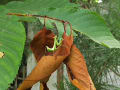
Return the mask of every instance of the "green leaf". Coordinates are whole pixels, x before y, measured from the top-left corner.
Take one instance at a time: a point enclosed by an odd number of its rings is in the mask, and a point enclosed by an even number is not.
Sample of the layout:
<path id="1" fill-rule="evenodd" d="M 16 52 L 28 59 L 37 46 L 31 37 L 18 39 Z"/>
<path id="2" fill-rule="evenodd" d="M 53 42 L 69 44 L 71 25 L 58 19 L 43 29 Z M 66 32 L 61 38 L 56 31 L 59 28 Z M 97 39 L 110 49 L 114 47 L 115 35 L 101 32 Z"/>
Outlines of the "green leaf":
<path id="1" fill-rule="evenodd" d="M 99 15 L 94 12 L 87 10 L 83 9 L 79 9 L 78 10 L 77 5 L 68 3 L 68 0 L 55 0 L 51 1 L 47 0 L 36 0 L 34 3 L 34 0 L 27 0 L 23 3 L 19 2 L 21 3 L 16 2 L 10 3 L 7 6 L 7 7 L 10 11 L 11 12 L 23 13 L 28 14 L 28 13 L 31 14 L 46 15 L 50 17 L 57 18 L 63 20 L 69 21 L 72 25 L 73 26 L 73 30 L 80 32 L 86 35 L 96 42 L 102 45 L 106 46 L 110 48 L 120 48 L 120 43 L 114 38 L 106 24 L 104 20 Z"/>
<path id="2" fill-rule="evenodd" d="M 56 9 L 52 11 L 47 11 L 43 10 L 43 14 L 42 12 L 38 13 L 41 15 L 48 15 L 48 16 L 57 18 L 68 21 L 72 24 L 73 28 L 73 29 L 86 35 L 96 42 L 102 44 L 103 44 L 111 48 L 120 48 L 120 44 L 113 36 L 110 31 L 105 22 L 100 16 L 95 13 L 88 10 L 80 9 L 74 12 L 75 11 L 71 12 L 71 9 L 67 8 L 59 8 L 57 9 Z M 53 14 L 54 13 L 56 14 Z"/>
<path id="3" fill-rule="evenodd" d="M 25 2 L 22 2 L 14 1 L 7 4 L 7 7 L 14 10 L 14 11 L 19 12 L 20 11 L 28 13 L 33 13 L 33 10 L 35 12 L 39 12 L 40 10 L 40 8 L 50 8 L 48 9 L 53 10 L 55 8 L 59 8 L 64 7 L 64 6 L 69 4 L 69 0 L 50 0 L 52 1 L 48 0 L 35 0 L 37 1 L 31 0 L 25 0 Z M 16 10 L 19 9 L 18 11 Z"/>
<path id="4" fill-rule="evenodd" d="M 1 11 L 0 18 L 0 52 L 4 52 L 4 54 L 3 58 L 0 58 L 0 90 L 6 90 L 13 81 L 16 76 L 17 73 L 21 62 L 23 52 L 24 48 L 25 38 L 25 30 L 23 26 L 20 22 L 16 22 L 18 21 L 18 17 L 14 16 L 8 16 L 5 14 L 9 11 L 4 7 L 0 6 L 0 13 Z"/>

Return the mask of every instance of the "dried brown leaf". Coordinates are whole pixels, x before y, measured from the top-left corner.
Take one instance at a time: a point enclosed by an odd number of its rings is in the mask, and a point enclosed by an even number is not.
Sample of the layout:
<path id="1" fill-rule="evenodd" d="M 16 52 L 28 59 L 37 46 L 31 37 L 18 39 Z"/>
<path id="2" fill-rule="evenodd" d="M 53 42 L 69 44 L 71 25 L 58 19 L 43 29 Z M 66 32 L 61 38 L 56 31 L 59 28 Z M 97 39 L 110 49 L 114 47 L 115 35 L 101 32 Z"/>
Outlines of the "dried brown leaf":
<path id="1" fill-rule="evenodd" d="M 96 90 L 92 81 L 88 72 L 87 68 L 86 63 L 82 54 L 79 50 L 75 45 L 72 45 L 71 49 L 71 53 L 70 54 L 65 61 L 66 65 L 67 65 L 67 69 L 69 78 L 73 85 L 74 85 L 81 90 Z"/>
<path id="2" fill-rule="evenodd" d="M 31 46 L 31 50 L 32 50 L 37 62 L 41 59 L 41 57 L 48 54 L 48 51 L 46 50 L 46 46 L 52 47 L 54 43 L 54 36 L 55 36 L 53 32 L 51 30 L 47 30 L 46 27 L 42 27 L 44 28 L 38 32 L 34 37 L 30 45 Z M 46 83 L 49 79 L 50 76 L 48 76 L 48 77 L 42 80 L 41 81 L 41 87 L 40 88 L 44 87 L 43 88 L 43 89 L 40 90 L 48 90 L 47 87 Z"/>
<path id="3" fill-rule="evenodd" d="M 42 37 L 42 40 L 41 37 L 38 35 L 41 35 L 41 33 L 37 35 L 36 36 L 34 39 L 34 40 L 37 40 L 32 42 L 31 49 L 32 49 L 35 56 L 38 62 L 36 66 L 32 71 L 30 74 L 23 82 L 19 87 L 18 90 L 24 90 L 29 88 L 33 86 L 36 82 L 40 81 L 45 82 L 44 80 L 52 74 L 60 65 L 63 61 L 70 53 L 70 49 L 73 43 L 73 38 L 71 34 L 71 36 L 67 36 L 65 32 L 64 31 L 62 45 L 59 47 L 58 48 L 55 52 L 49 53 L 47 52 L 46 54 L 45 49 L 46 51 L 45 47 L 46 45 L 50 47 L 51 46 L 53 45 L 53 39 L 51 39 L 51 37 L 52 35 L 52 37 L 55 35 L 51 34 L 50 33 L 51 36 L 44 36 L 46 35 L 45 33 Z M 41 40 L 43 41 L 39 41 L 40 40 Z M 38 38 L 39 36 L 39 40 Z M 37 43 L 39 42 L 39 44 Z"/>
<path id="4" fill-rule="evenodd" d="M 51 30 L 47 30 L 46 27 L 42 27 L 44 28 L 38 32 L 34 37 L 32 41 L 30 47 L 31 45 L 31 49 L 37 61 L 39 61 L 42 56 L 47 54 L 48 53 L 46 49 L 46 45 L 47 46 L 51 48 L 53 46 L 54 42 L 54 36 L 55 36 L 53 32 Z"/>

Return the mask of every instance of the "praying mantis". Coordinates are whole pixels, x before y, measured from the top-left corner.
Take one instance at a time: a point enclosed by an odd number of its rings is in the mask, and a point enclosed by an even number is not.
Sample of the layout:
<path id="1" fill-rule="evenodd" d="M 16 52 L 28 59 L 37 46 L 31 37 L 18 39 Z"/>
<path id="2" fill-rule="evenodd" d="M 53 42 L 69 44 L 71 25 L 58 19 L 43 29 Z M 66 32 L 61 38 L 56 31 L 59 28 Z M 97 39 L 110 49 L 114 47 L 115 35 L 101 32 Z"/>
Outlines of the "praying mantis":
<path id="1" fill-rule="evenodd" d="M 58 45 L 59 46 L 60 46 L 62 42 L 63 39 L 61 37 L 58 41 L 58 37 L 56 35 L 54 38 L 54 44 L 52 48 L 49 48 L 47 45 L 46 47 L 48 51 L 48 52 L 52 52 L 56 50 Z"/>

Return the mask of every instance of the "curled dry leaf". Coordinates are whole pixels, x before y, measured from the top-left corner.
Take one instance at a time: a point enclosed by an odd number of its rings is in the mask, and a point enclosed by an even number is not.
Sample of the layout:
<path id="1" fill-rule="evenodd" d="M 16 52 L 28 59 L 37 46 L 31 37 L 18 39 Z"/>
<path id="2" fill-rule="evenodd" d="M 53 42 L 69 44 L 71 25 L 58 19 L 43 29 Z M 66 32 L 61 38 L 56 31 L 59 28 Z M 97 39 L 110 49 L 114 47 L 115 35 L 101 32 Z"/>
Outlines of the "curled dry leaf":
<path id="1" fill-rule="evenodd" d="M 55 36 L 53 32 L 51 30 L 47 30 L 46 27 L 42 27 L 44 28 L 38 32 L 34 37 L 31 43 L 31 49 L 37 61 L 38 62 L 41 58 L 42 56 L 47 55 L 48 51 L 46 50 L 46 46 L 52 47 L 54 43 L 54 36 Z"/>
<path id="2" fill-rule="evenodd" d="M 37 62 L 41 59 L 42 56 L 47 55 L 47 53 L 48 53 L 46 49 L 46 45 L 50 47 L 52 47 L 54 43 L 54 36 L 55 36 L 53 32 L 51 30 L 47 30 L 46 27 L 42 27 L 44 28 L 41 30 L 36 34 L 31 42 L 30 46 L 33 53 L 35 57 Z M 40 86 L 41 90 L 46 89 L 44 90 L 48 90 L 47 87 L 46 83 L 49 79 L 50 76 L 47 77 L 41 80 L 41 82 Z"/>
<path id="3" fill-rule="evenodd" d="M 96 90 L 89 74 L 87 68 L 86 63 L 83 56 L 79 50 L 75 45 L 72 45 L 71 50 L 71 51 L 70 55 L 66 58 L 65 63 L 66 64 L 69 78 L 73 85 L 74 85 L 78 88 L 80 89 L 78 90 Z"/>
<path id="4" fill-rule="evenodd" d="M 46 47 L 45 47 L 46 45 L 50 47 L 52 47 L 54 41 L 50 38 L 54 36 L 52 32 L 49 37 L 49 34 L 48 36 L 44 36 L 47 35 L 45 34 L 42 36 L 38 36 L 42 34 L 39 34 L 34 37 L 37 39 L 32 39 L 37 41 L 32 41 L 35 43 L 31 43 L 31 47 L 34 54 L 38 62 L 36 66 L 28 76 L 22 83 L 17 90 L 25 90 L 32 87 L 33 85 L 39 81 L 44 82 L 48 82 L 44 80 L 46 80 L 46 78 L 47 78 L 58 68 L 63 61 L 70 53 L 70 49 L 73 43 L 73 36 L 71 35 L 69 36 L 68 37 L 64 31 L 62 45 L 59 47 L 58 48 L 55 52 L 47 52 L 46 54 L 45 50 L 46 52 Z M 39 42 L 39 44 L 33 44 L 36 43 Z M 43 29 L 45 30 L 44 27 Z M 46 38 L 48 39 L 45 39 Z"/>
<path id="5" fill-rule="evenodd" d="M 37 62 L 41 59 L 41 57 L 48 54 L 48 51 L 46 50 L 46 46 L 52 47 L 54 43 L 54 39 L 55 35 L 54 34 L 51 30 L 47 30 L 46 27 L 42 27 L 44 28 L 41 30 L 36 34 L 31 42 L 30 47 L 31 45 L 31 49 L 35 57 Z M 41 83 L 40 86 L 41 90 L 48 90 L 46 83 L 49 79 L 50 76 L 47 77 L 42 80 L 41 79 Z"/>

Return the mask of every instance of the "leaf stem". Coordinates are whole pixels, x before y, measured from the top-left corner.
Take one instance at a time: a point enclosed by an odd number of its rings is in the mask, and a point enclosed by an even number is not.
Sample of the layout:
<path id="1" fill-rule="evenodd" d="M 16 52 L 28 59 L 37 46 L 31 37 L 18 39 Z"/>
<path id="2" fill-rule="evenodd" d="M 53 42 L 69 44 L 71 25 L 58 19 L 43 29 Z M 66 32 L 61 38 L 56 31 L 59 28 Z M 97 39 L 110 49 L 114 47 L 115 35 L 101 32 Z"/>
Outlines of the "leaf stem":
<path id="1" fill-rule="evenodd" d="M 6 15 L 12 15 L 19 16 L 32 17 L 37 17 L 46 18 L 54 20 L 59 21 L 63 23 L 67 22 L 68 23 L 70 22 L 66 21 L 55 18 L 47 16 L 36 15 L 26 14 L 13 13 L 9 13 Z"/>
<path id="2" fill-rule="evenodd" d="M 32 17 L 40 17 L 45 19 L 48 18 L 49 19 L 58 21 L 63 23 L 65 27 L 67 23 L 68 24 L 70 25 L 71 33 L 72 35 L 72 24 L 71 26 L 70 22 L 62 20 L 55 18 L 47 16 L 36 15 L 26 14 L 13 13 L 9 13 L 6 15 L 12 15 L 19 16 Z M 44 19 L 44 21 L 45 21 L 45 20 Z M 45 25 L 45 22 L 44 23 Z"/>

